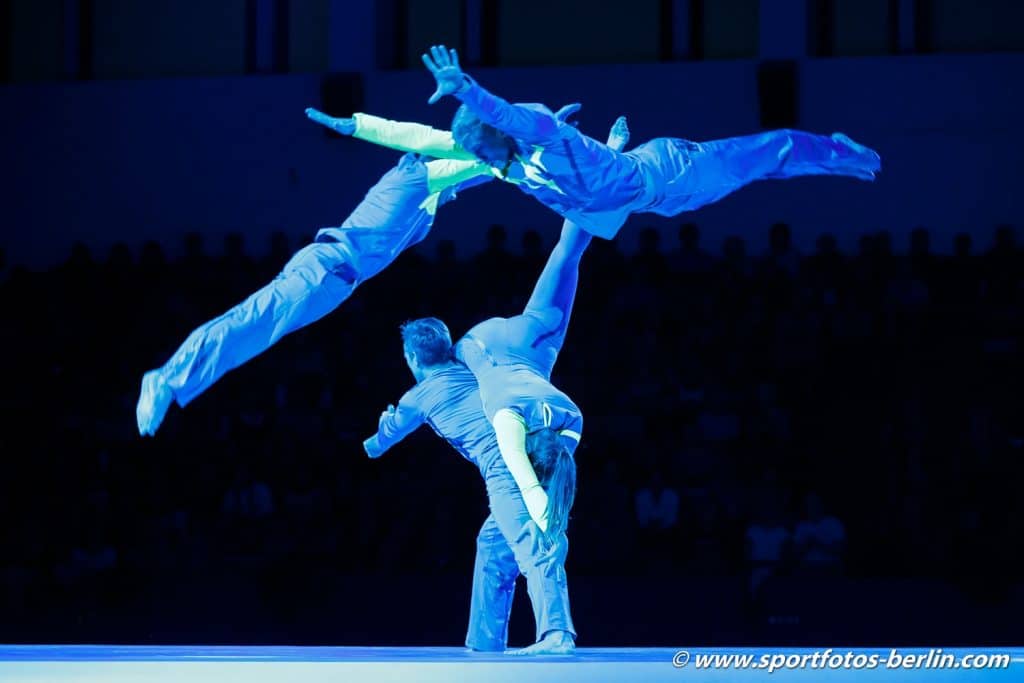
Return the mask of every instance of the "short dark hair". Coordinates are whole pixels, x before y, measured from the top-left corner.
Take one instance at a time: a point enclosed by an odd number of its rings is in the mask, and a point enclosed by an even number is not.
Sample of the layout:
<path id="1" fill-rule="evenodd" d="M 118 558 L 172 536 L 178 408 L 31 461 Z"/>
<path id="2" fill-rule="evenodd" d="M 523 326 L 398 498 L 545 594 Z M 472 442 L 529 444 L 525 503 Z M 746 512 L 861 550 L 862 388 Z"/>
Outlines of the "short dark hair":
<path id="1" fill-rule="evenodd" d="M 508 159 L 511 160 L 515 154 L 516 144 L 514 139 L 490 125 L 483 122 L 465 105 L 460 105 L 453 118 L 451 129 L 454 139 L 462 148 L 475 154 L 485 139 L 496 142 L 500 140 L 508 147 Z"/>
<path id="2" fill-rule="evenodd" d="M 440 319 L 429 317 L 404 322 L 400 328 L 404 347 L 407 352 L 414 352 L 420 365 L 427 366 L 438 365 L 452 358 L 452 341 L 450 333 L 446 325 Z"/>

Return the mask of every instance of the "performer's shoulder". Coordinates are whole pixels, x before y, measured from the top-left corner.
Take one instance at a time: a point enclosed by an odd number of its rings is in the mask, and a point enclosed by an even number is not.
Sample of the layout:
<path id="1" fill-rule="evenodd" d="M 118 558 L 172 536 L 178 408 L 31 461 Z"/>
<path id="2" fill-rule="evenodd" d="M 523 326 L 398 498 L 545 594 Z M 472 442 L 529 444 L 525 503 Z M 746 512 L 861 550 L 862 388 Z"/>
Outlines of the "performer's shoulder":
<path id="1" fill-rule="evenodd" d="M 416 384 L 407 395 L 418 402 L 435 401 L 440 397 L 449 392 L 457 385 L 474 380 L 471 371 L 461 363 L 454 363 L 443 369 L 433 373 Z"/>
<path id="2" fill-rule="evenodd" d="M 425 392 L 429 391 L 428 383 L 430 379 L 429 377 L 418 382 L 407 390 L 400 400 L 401 403 L 411 408 L 421 409 Z"/>
<path id="3" fill-rule="evenodd" d="M 418 412 L 428 419 L 445 411 L 464 400 L 465 396 L 478 390 L 475 378 L 470 370 L 460 363 L 433 374 L 417 383 L 406 395 L 408 402 L 415 407 Z"/>

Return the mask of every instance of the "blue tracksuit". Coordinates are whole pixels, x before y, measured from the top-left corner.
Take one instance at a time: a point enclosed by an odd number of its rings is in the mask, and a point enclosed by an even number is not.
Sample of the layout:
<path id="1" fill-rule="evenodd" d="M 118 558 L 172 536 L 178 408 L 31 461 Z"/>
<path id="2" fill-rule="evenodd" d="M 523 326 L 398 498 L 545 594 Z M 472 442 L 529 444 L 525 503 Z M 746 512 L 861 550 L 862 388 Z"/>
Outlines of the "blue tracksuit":
<path id="1" fill-rule="evenodd" d="M 810 175 L 844 175 L 871 180 L 880 167 L 879 155 L 838 133 L 828 137 L 795 130 L 775 130 L 747 136 L 698 143 L 677 138 L 656 138 L 627 152 L 619 152 L 579 132 L 575 127 L 558 120 L 548 108 L 537 104 L 512 104 L 494 95 L 466 76 L 468 87 L 456 95 L 482 121 L 516 139 L 520 147 L 516 162 L 502 177 L 592 234 L 604 238 L 613 238 L 630 214 L 648 212 L 669 216 L 696 209 L 716 201 L 754 181 Z"/>
<path id="2" fill-rule="evenodd" d="M 407 154 L 370 189 L 363 200 L 341 226 L 320 230 L 314 243 L 298 251 L 274 280 L 222 315 L 196 328 L 160 370 L 179 406 L 185 406 L 226 373 L 264 351 L 286 334 L 314 322 L 332 311 L 351 295 L 356 286 L 389 265 L 402 251 L 422 240 L 432 227 L 437 206 L 451 200 L 457 191 L 489 179 L 487 175 L 477 176 L 438 192 L 430 192 L 427 165 L 417 155 Z M 446 161 L 433 164 L 467 164 Z"/>
<path id="3" fill-rule="evenodd" d="M 582 433 L 582 413 L 570 398 L 550 383 L 551 372 L 565 339 L 578 281 L 578 268 L 581 256 L 591 239 L 590 235 L 567 221 L 560 240 L 548 260 L 523 314 L 510 318 L 493 318 L 474 326 L 456 346 L 456 354 L 473 372 L 477 379 L 487 420 L 492 421 L 496 412 L 503 408 L 511 409 L 524 417 L 528 433 L 546 427 L 562 431 L 570 451 L 574 451 Z"/>
<path id="4" fill-rule="evenodd" d="M 509 620 L 516 579 L 521 572 L 525 577 L 536 620 L 537 641 L 550 631 L 561 630 L 575 633 L 570 613 L 564 564 L 568 540 L 550 545 L 531 518 L 516 484 L 500 455 L 493 428 L 484 415 L 477 383 L 472 373 L 462 363 L 452 363 L 438 369 L 405 393 L 394 412 L 382 416 L 377 433 L 363 443 L 369 456 L 377 457 L 426 422 L 468 460 L 478 467 L 485 481 L 491 513 L 479 531 L 466 646 L 477 650 L 498 652 L 507 646 Z"/>

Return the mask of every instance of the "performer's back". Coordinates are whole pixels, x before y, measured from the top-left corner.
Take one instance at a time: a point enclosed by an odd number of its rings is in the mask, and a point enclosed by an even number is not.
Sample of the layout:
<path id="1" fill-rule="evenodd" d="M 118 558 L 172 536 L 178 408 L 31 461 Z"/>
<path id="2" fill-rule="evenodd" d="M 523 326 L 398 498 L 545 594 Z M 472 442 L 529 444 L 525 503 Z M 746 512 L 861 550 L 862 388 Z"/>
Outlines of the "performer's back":
<path id="1" fill-rule="evenodd" d="M 402 400 L 415 403 L 425 420 L 438 435 L 447 441 L 465 458 L 476 465 L 483 475 L 500 454 L 494 431 L 484 414 L 477 381 L 472 372 L 462 363 L 455 363 L 434 372 L 411 388 Z"/>
<path id="2" fill-rule="evenodd" d="M 434 215 L 420 206 L 429 195 L 426 165 L 414 155 L 407 154 L 372 187 L 341 226 L 321 229 L 317 235 L 317 241 L 335 240 L 346 245 L 353 261 L 350 265 L 356 270 L 360 281 L 368 279 L 382 270 L 407 248 L 425 238 L 432 226 Z"/>
<path id="3" fill-rule="evenodd" d="M 557 121 L 557 135 L 547 140 L 529 145 L 521 156 L 525 177 L 518 182 L 529 192 L 544 200 L 574 208 L 586 207 L 596 210 L 616 209 L 622 205 L 636 203 L 644 194 L 647 181 L 642 164 L 636 157 L 610 148 L 605 144 L 582 133 L 572 125 Z M 548 111 L 543 105 L 519 105 L 531 108 L 539 108 Z"/>
<path id="4" fill-rule="evenodd" d="M 495 413 L 502 408 L 512 409 L 521 414 L 530 426 L 542 425 L 559 427 L 579 419 L 580 411 L 570 398 L 551 384 L 550 376 L 565 334 L 565 322 L 557 308 L 541 311 L 532 311 L 510 318 L 492 318 L 474 326 L 458 344 L 459 356 L 475 374 L 487 419 L 492 421 Z"/>

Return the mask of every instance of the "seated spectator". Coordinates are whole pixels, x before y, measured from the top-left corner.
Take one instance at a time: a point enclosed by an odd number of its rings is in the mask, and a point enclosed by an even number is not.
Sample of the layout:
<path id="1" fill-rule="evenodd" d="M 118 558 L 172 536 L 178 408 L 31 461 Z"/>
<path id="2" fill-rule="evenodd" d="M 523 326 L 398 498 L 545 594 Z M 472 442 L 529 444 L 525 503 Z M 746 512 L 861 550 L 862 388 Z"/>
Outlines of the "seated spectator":
<path id="1" fill-rule="evenodd" d="M 679 247 L 670 254 L 669 263 L 672 271 L 686 282 L 707 274 L 713 270 L 713 259 L 711 255 L 699 247 L 700 235 L 699 227 L 695 223 L 689 222 L 681 225 L 678 233 Z"/>
<path id="2" fill-rule="evenodd" d="M 270 516 L 274 510 L 274 503 L 270 488 L 267 484 L 261 481 L 255 480 L 247 464 L 243 463 L 237 467 L 233 482 L 225 494 L 222 503 L 222 512 L 230 518 L 245 520 L 262 519 Z"/>
<path id="3" fill-rule="evenodd" d="M 781 570 L 787 558 L 792 540 L 792 536 L 788 528 L 782 522 L 777 500 L 770 494 L 764 494 L 762 498 L 761 506 L 746 531 L 747 558 L 749 570 L 749 580 L 748 587 L 751 596 L 756 598 L 765 581 L 777 575 Z"/>
<path id="4" fill-rule="evenodd" d="M 652 473 L 647 484 L 638 490 L 635 497 L 635 507 L 637 523 L 641 529 L 661 529 L 665 530 L 674 528 L 678 522 L 679 504 L 679 496 L 674 489 L 666 485 L 660 472 L 656 468 Z"/>
<path id="5" fill-rule="evenodd" d="M 80 542 L 75 544 L 66 560 L 56 565 L 56 576 L 62 584 L 85 584 L 88 592 L 97 587 L 98 582 L 118 566 L 118 551 L 110 541 L 108 531 L 97 518 L 85 523 Z"/>
<path id="6" fill-rule="evenodd" d="M 782 221 L 771 225 L 768 252 L 762 260 L 761 265 L 762 272 L 766 276 L 784 275 L 790 277 L 795 277 L 800 269 L 800 255 L 793 246 L 790 226 Z"/>
<path id="7" fill-rule="evenodd" d="M 630 272 L 635 281 L 658 287 L 665 285 L 668 268 L 667 262 L 661 251 L 661 236 L 659 231 L 652 227 L 647 227 L 641 230 L 639 238 L 639 249 L 630 261 Z"/>
<path id="8" fill-rule="evenodd" d="M 796 526 L 793 536 L 793 541 L 797 565 L 803 571 L 817 574 L 822 573 L 832 574 L 841 572 L 843 568 L 846 539 L 846 532 L 840 520 L 834 516 L 826 514 L 821 498 L 813 492 L 806 495 L 804 517 Z"/>

